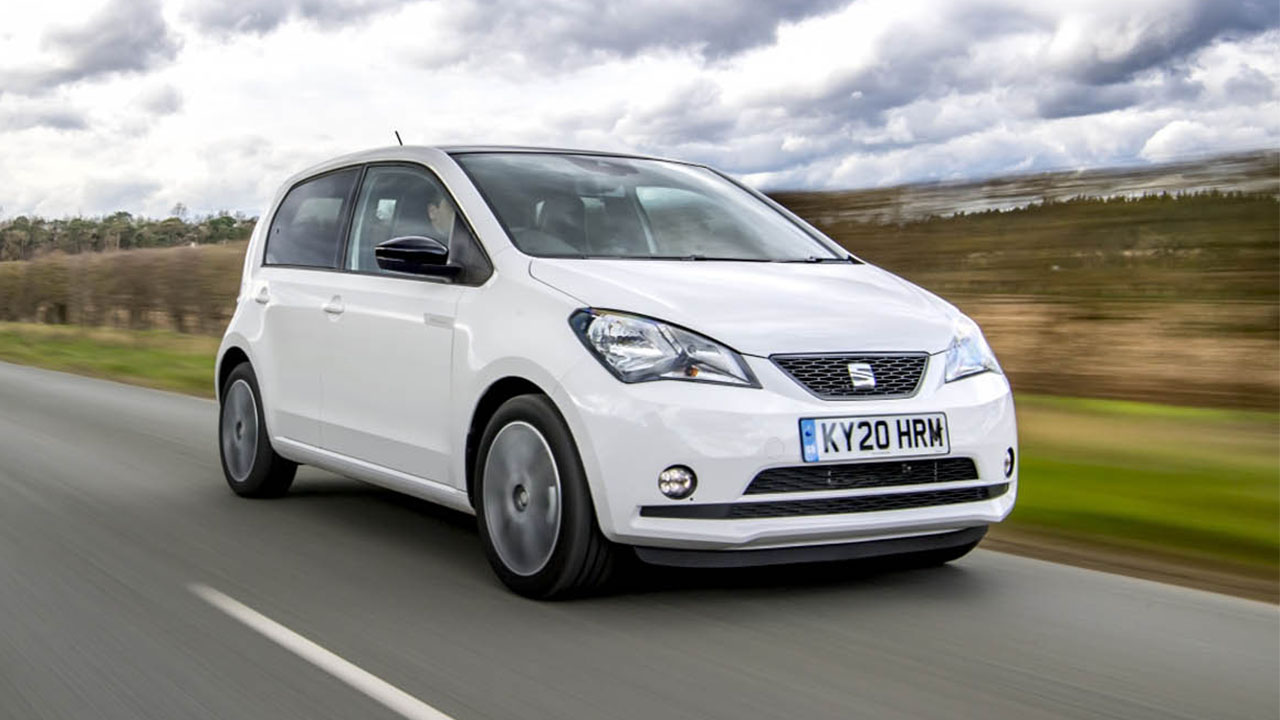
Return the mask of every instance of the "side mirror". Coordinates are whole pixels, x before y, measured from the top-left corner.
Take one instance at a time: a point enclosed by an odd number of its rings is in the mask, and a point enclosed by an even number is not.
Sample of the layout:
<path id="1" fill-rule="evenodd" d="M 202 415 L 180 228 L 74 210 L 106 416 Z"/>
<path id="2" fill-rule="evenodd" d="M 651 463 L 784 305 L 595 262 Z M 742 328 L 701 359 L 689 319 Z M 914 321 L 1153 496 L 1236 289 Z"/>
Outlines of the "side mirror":
<path id="1" fill-rule="evenodd" d="M 437 240 L 422 236 L 403 236 L 384 241 L 375 247 L 374 254 L 379 268 L 389 271 L 428 276 L 451 277 L 457 274 L 462 270 L 461 266 L 448 264 L 448 248 Z"/>

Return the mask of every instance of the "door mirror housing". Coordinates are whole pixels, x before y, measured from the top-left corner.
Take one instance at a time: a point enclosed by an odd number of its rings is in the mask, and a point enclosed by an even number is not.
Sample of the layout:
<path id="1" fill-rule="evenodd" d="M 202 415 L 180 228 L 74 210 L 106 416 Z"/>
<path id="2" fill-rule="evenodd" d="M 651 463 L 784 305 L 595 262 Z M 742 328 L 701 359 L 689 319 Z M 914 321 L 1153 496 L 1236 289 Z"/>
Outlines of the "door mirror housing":
<path id="1" fill-rule="evenodd" d="M 452 277 L 456 275 L 462 270 L 461 266 L 447 263 L 449 252 L 447 246 L 435 239 L 423 236 L 401 236 L 382 242 L 375 247 L 374 254 L 379 268 L 387 271 L 427 276 Z"/>

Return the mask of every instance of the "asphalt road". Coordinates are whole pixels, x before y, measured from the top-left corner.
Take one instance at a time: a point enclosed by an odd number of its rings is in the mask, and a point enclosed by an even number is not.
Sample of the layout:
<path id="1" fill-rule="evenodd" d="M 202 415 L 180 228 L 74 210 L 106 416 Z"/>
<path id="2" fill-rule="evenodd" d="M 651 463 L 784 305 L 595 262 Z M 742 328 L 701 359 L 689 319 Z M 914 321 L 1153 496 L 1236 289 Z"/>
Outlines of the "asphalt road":
<path id="1" fill-rule="evenodd" d="M 454 718 L 1057 718 L 1276 718 L 1280 712 L 1280 611 L 1270 605 L 979 550 L 951 567 L 876 575 L 846 565 L 807 572 L 649 573 L 624 592 L 587 600 L 546 605 L 517 598 L 501 588 L 485 564 L 471 518 L 331 475 L 304 469 L 290 497 L 273 501 L 238 500 L 224 486 L 216 457 L 214 405 L 207 401 L 0 363 L 0 718 L 403 718 L 376 699 L 381 691 L 351 679 L 209 601 L 206 586 L 322 647 L 414 700 Z"/>

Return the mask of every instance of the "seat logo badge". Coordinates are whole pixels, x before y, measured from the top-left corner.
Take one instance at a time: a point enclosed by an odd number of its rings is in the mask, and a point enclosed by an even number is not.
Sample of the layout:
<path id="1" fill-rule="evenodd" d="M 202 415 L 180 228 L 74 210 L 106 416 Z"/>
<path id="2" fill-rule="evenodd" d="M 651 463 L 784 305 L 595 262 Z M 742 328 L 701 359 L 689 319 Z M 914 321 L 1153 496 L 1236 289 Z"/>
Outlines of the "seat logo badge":
<path id="1" fill-rule="evenodd" d="M 853 389 L 874 389 L 876 386 L 876 380 L 872 366 L 868 363 L 850 363 L 847 367 Z"/>

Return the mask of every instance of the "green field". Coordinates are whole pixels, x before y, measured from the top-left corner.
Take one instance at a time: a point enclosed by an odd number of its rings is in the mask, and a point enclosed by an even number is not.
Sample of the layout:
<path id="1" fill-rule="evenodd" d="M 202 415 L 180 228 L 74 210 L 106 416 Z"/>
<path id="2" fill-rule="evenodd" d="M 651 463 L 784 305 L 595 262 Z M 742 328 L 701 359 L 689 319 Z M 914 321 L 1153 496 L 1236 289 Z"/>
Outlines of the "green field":
<path id="1" fill-rule="evenodd" d="M 120 381 L 161 389 L 209 397 L 213 395 L 214 360 L 220 340 L 208 336 L 181 334 L 165 331 L 138 331 L 0 322 L 0 360 Z"/>
<path id="2" fill-rule="evenodd" d="M 1190 408 L 1144 403 L 1019 395 L 1018 402 L 1022 455 L 1020 497 L 1009 526 L 1074 539 L 1119 543 L 1129 549 L 1179 557 L 1205 565 L 1231 564 L 1239 571 L 1274 577 L 1280 548 L 1280 415 L 1273 413 Z"/>
<path id="3" fill-rule="evenodd" d="M 1030 532 L 1044 538 L 1087 543 L 1200 568 L 1264 579 L 1275 577 L 1280 556 L 1280 414 L 1181 407 L 1132 402 L 1017 395 L 1022 453 L 1020 495 L 1016 511 L 1000 530 Z M 0 322 L 0 359 L 200 395 L 211 396 L 215 338 L 157 331 L 92 330 Z"/>

